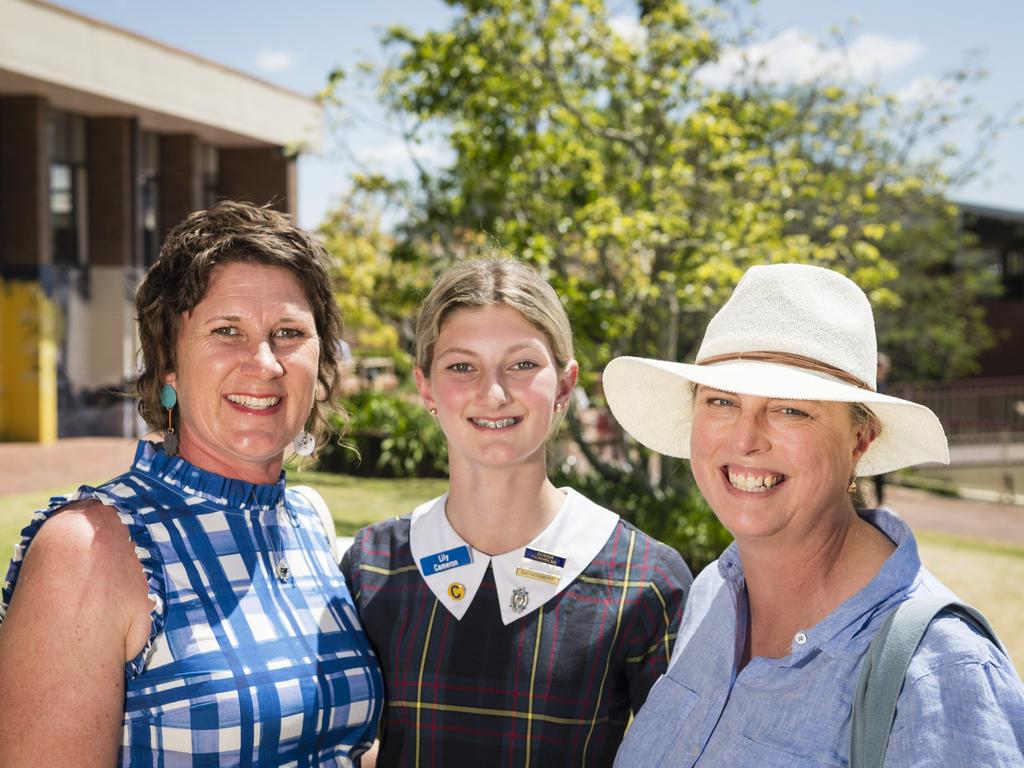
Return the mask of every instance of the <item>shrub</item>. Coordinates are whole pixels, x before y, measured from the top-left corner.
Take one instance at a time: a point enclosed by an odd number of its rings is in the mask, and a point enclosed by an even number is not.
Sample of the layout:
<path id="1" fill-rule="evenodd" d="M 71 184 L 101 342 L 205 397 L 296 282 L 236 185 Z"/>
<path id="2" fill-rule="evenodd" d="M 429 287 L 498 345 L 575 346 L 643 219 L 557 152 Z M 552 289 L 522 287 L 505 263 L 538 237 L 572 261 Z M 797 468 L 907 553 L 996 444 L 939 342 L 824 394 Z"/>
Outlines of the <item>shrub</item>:
<path id="1" fill-rule="evenodd" d="M 330 443 L 320 451 L 320 466 L 322 470 L 354 475 L 394 478 L 423 477 L 444 477 L 447 471 L 446 441 L 438 425 L 419 401 L 399 392 L 362 391 L 352 396 L 346 402 L 350 420 L 339 443 Z M 345 426 L 341 417 L 335 417 L 334 426 L 340 433 Z"/>

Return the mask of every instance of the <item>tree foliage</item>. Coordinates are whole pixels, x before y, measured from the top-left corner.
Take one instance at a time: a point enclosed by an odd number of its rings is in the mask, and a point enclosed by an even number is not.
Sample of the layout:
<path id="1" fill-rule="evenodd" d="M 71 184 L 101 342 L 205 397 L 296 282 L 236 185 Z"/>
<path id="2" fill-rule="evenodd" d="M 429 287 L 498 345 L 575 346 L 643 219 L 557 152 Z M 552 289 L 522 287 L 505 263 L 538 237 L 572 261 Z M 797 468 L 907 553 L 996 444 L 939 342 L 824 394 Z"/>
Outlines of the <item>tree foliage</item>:
<path id="1" fill-rule="evenodd" d="M 374 184 L 389 186 L 385 180 L 359 177 L 355 187 L 342 198 L 320 227 L 322 240 L 332 260 L 337 298 L 345 326 L 345 334 L 357 348 L 395 356 L 402 370 L 408 370 L 411 361 L 405 352 L 412 337 L 416 308 L 432 283 L 432 271 L 407 243 L 382 230 L 379 207 L 374 202 L 379 189 Z"/>
<path id="2" fill-rule="evenodd" d="M 749 265 L 776 262 L 808 262 L 837 269 L 865 288 L 877 312 L 880 347 L 891 351 L 900 378 L 957 376 L 973 371 L 977 353 L 991 342 L 976 300 L 996 290 L 992 277 L 973 269 L 958 237 L 955 208 L 947 202 L 949 149 L 928 149 L 964 105 L 940 101 L 908 108 L 876 87 L 825 75 L 794 84 L 768 82 L 755 61 L 723 87 L 706 77 L 709 68 L 733 41 L 724 30 L 722 5 L 700 10 L 676 0 L 645 0 L 632 7 L 634 30 L 627 34 L 602 0 L 448 0 L 455 13 L 446 29 L 417 32 L 395 26 L 384 38 L 395 59 L 377 74 L 382 98 L 403 125 L 405 138 L 413 144 L 429 132 L 442 135 L 453 153 L 438 169 L 419 168 L 411 185 L 374 179 L 363 188 L 400 204 L 404 214 L 390 246 L 368 248 L 388 265 L 375 271 L 373 285 L 362 286 L 383 303 L 373 311 L 397 328 L 409 317 L 415 298 L 403 281 L 407 264 L 429 272 L 491 241 L 539 267 L 561 295 L 572 318 L 582 369 L 596 373 L 614 356 L 628 354 L 681 360 L 693 357 L 707 321 Z M 650 484 L 663 488 L 680 477 L 667 466 Z M 336 219 L 326 228 L 344 241 L 343 222 Z M 607 473 L 618 471 L 593 457 Z M 383 288 L 397 293 L 380 300 Z"/>

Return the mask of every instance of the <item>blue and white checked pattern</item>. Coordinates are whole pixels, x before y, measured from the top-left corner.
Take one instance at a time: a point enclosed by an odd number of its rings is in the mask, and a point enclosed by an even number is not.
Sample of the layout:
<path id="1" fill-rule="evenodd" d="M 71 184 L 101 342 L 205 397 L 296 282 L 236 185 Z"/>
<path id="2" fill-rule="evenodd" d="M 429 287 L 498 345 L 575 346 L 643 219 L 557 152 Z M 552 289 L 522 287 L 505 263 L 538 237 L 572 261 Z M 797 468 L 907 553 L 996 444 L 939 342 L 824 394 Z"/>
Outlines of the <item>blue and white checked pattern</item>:
<path id="1" fill-rule="evenodd" d="M 151 588 L 153 629 L 147 648 L 126 665 L 126 706 L 121 764 L 138 768 L 188 766 L 350 766 L 374 739 L 382 705 L 383 685 L 378 665 L 357 619 L 349 592 L 333 559 L 319 516 L 299 494 L 285 491 L 284 477 L 275 485 L 253 485 L 203 471 L 142 442 L 131 471 L 98 488 L 84 487 L 71 496 L 54 498 L 24 531 L 10 568 L 0 607 L 0 618 L 11 598 L 25 551 L 43 522 L 71 500 L 91 497 L 116 508 L 130 532 Z M 288 563 L 287 579 L 278 579 L 279 561 Z"/>
<path id="2" fill-rule="evenodd" d="M 747 628 L 747 599 L 742 565 L 734 543 L 694 581 L 669 669 L 653 688 L 620 747 L 614 768 L 688 768 L 692 766 L 842 768 L 848 765 L 851 707 L 862 660 L 872 638 L 894 608 L 913 594 L 954 597 L 920 562 L 913 534 L 905 523 L 887 510 L 868 510 L 862 516 L 898 545 L 873 580 L 819 623 L 794 637 L 790 653 L 782 658 L 755 657 L 739 671 L 736 662 Z M 941 615 L 929 628 L 911 662 L 900 697 L 885 760 L 887 768 L 919 766 L 1024 766 L 1024 688 L 1009 658 L 962 620 Z"/>

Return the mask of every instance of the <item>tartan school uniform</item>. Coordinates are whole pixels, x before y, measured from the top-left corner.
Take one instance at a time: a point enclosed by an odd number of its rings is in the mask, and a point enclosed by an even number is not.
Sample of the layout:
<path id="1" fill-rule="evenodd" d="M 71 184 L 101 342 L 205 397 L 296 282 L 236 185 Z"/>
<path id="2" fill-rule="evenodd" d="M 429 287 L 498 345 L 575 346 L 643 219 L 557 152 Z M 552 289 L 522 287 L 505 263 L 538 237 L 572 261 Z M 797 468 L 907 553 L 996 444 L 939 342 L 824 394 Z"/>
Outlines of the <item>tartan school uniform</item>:
<path id="1" fill-rule="evenodd" d="M 298 766 L 316 768 L 353 765 L 375 737 L 384 694 L 380 671 L 358 620 L 319 516 L 299 493 L 285 489 L 284 473 L 276 484 L 256 485 L 206 472 L 141 441 L 129 472 L 97 488 L 84 486 L 72 495 L 52 499 L 48 508 L 36 513 L 16 549 L 0 602 L 0 622 L 15 592 L 22 561 L 43 523 L 72 500 L 95 499 L 116 509 L 133 542 L 149 584 L 152 627 L 148 645 L 125 666 L 125 707 L 119 765 L 135 768 L 175 768 L 189 766 Z"/>
<path id="2" fill-rule="evenodd" d="M 638 711 L 655 681 L 666 670 L 691 576 L 680 555 L 571 489 L 563 489 L 568 499 L 550 525 L 527 546 L 493 557 L 473 549 L 453 530 L 444 513 L 447 494 L 418 507 L 411 515 L 362 529 L 341 563 L 366 629 L 384 672 L 386 698 L 378 765 L 428 768 L 446 766 L 611 766 L 632 712 Z"/>

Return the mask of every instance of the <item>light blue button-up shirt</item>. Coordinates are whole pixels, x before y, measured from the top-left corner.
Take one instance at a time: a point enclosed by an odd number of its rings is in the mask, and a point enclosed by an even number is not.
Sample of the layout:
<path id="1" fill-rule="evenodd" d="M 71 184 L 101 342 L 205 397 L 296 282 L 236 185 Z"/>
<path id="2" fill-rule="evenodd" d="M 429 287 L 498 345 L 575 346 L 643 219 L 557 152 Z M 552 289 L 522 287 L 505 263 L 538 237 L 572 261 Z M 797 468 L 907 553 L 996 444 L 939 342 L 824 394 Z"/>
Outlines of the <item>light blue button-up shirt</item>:
<path id="1" fill-rule="evenodd" d="M 622 743 L 615 764 L 616 768 L 708 766 L 805 768 L 848 765 L 851 704 L 862 658 L 888 613 L 911 594 L 924 593 L 953 598 L 953 594 L 921 564 L 910 527 L 889 511 L 871 510 L 862 515 L 898 545 L 871 582 L 816 625 L 797 633 L 786 658 L 754 658 L 740 671 L 736 670 L 747 630 L 747 598 L 742 568 L 735 543 L 699 575 L 692 586 L 669 671 L 656 683 Z M 910 665 L 886 754 L 885 766 L 1024 766 L 1024 686 L 1007 656 L 957 618 L 943 616 L 932 623 Z"/>

